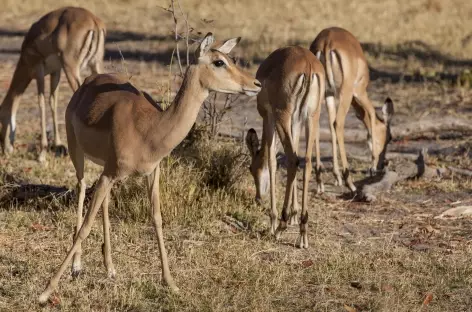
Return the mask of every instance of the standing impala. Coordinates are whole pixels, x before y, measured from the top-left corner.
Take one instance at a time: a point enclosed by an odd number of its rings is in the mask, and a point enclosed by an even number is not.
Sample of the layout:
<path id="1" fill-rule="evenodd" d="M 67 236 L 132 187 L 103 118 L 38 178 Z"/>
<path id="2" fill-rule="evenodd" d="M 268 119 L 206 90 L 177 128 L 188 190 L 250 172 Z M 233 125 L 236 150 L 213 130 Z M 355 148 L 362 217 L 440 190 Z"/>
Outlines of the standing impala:
<path id="1" fill-rule="evenodd" d="M 101 72 L 104 53 L 105 27 L 101 20 L 86 9 L 75 7 L 67 7 L 58 9 L 47 14 L 33 24 L 26 35 L 22 44 L 20 57 L 7 93 L 0 108 L 0 123 L 2 127 L 0 140 L 4 154 L 12 153 L 16 130 L 16 115 L 20 98 L 32 80 L 37 79 L 38 99 L 41 116 L 41 150 L 39 156 L 39 161 L 46 160 L 47 146 L 45 101 L 44 97 L 45 85 L 44 77 L 50 74 L 50 104 L 54 126 L 54 143 L 56 147 L 63 148 L 59 135 L 57 115 L 58 86 L 60 79 L 62 67 L 74 93 L 81 84 L 80 70 L 88 65 L 94 74 Z"/>
<path id="2" fill-rule="evenodd" d="M 308 248 L 307 226 L 308 216 L 307 208 L 308 204 L 308 188 L 312 167 L 311 160 L 313 145 L 316 137 L 316 150 L 317 158 L 316 175 L 319 180 L 321 164 L 319 154 L 319 121 L 321 105 L 325 88 L 325 73 L 322 65 L 316 57 L 307 49 L 295 46 L 277 49 L 262 63 L 257 72 L 256 77 L 262 84 L 262 90 L 257 97 L 257 109 L 263 119 L 262 147 L 259 151 L 259 142 L 255 129 L 250 129 L 247 134 L 246 142 L 252 156 L 252 162 L 250 167 L 256 186 L 256 199 L 260 200 L 261 195 L 267 191 L 268 184 L 270 187 L 271 211 L 271 233 L 279 237 L 281 231 L 285 230 L 288 222 L 297 223 L 298 208 L 296 190 L 296 174 L 298 163 L 298 149 L 300 132 L 305 128 L 306 138 L 305 167 L 303 177 L 303 189 L 300 234 L 297 244 L 302 248 Z M 276 129 L 287 157 L 287 181 L 281 221 L 277 228 L 277 218 L 275 173 L 276 169 L 275 133 Z M 291 216 L 289 216 L 288 207 L 292 203 L 292 209 Z"/>
<path id="3" fill-rule="evenodd" d="M 104 240 L 104 262 L 109 275 L 113 276 L 115 272 L 111 258 L 108 213 L 108 202 L 110 190 L 114 182 L 134 173 L 138 173 L 147 176 L 147 188 L 152 208 L 153 220 L 157 236 L 162 268 L 163 282 L 173 290 L 178 290 L 170 273 L 163 235 L 159 193 L 160 161 L 174 149 L 186 136 L 194 123 L 200 108 L 210 91 L 256 95 L 260 90 L 261 83 L 237 67 L 228 54 L 241 38 L 229 39 L 217 48 L 210 48 L 215 38 L 209 32 L 196 50 L 196 63 L 188 67 L 182 85 L 171 106 L 165 112 L 150 98 L 130 84 L 127 78 L 117 74 L 91 75 L 73 96 L 66 110 L 66 128 L 70 155 L 77 174 L 79 194 L 77 231 L 73 245 L 57 272 L 39 298 L 40 303 L 46 302 L 49 296 L 57 286 L 60 278 L 74 255 L 73 273 L 80 271 L 80 255 L 81 243 L 89 234 L 96 215 L 101 204 L 103 208 Z M 82 224 L 82 211 L 86 187 L 84 179 L 84 163 L 85 157 L 104 167 L 103 171 L 99 179 L 88 211 Z"/>
<path id="4" fill-rule="evenodd" d="M 349 168 L 344 143 L 344 129 L 345 119 L 350 106 L 354 107 L 357 117 L 362 120 L 368 131 L 368 141 L 372 154 L 371 173 L 383 169 L 387 145 L 391 139 L 390 124 L 394 111 L 391 99 L 387 98 L 382 109 L 382 116 L 378 116 L 373 105 L 370 101 L 366 91 L 369 81 L 369 72 L 368 65 L 359 42 L 350 32 L 341 28 L 334 27 L 322 30 L 311 44 L 310 49 L 324 65 L 326 72 L 326 101 L 328 109 L 329 121 L 332 139 L 333 171 L 337 184 L 342 185 L 342 181 L 338 164 L 336 138 L 338 142 L 342 165 L 342 177 L 349 188 L 353 193 L 356 189 L 349 174 Z M 336 109 L 334 97 L 339 97 L 339 104 Z"/>

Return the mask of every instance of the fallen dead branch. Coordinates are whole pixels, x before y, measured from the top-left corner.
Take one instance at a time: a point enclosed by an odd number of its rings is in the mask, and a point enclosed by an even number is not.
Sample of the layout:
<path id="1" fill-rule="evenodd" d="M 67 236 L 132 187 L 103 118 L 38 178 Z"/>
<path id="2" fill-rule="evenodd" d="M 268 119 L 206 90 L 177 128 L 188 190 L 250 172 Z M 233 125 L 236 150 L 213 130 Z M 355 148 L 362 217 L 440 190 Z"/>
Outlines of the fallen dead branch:
<path id="1" fill-rule="evenodd" d="M 437 219 L 456 218 L 467 216 L 471 216 L 472 214 L 472 206 L 458 206 L 460 207 L 455 207 L 447 210 L 442 213 L 434 218 Z"/>
<path id="2" fill-rule="evenodd" d="M 447 117 L 422 119 L 411 122 L 399 124 L 393 124 L 391 129 L 393 137 L 399 140 L 406 138 L 413 140 L 426 137 L 434 137 L 446 134 L 447 133 L 455 133 L 465 137 L 472 135 L 472 123 L 465 119 L 452 116 L 445 116 Z M 367 131 L 363 128 L 346 128 L 344 137 L 346 143 L 366 142 L 367 138 Z M 329 128 L 320 128 L 320 141 L 324 141 L 331 142 L 331 134 Z M 239 133 L 237 135 L 223 131 L 220 131 L 222 135 L 239 138 Z"/>
<path id="3" fill-rule="evenodd" d="M 375 201 L 378 195 L 388 191 L 398 182 L 404 180 L 416 178 L 423 178 L 430 179 L 443 177 L 447 173 L 447 169 L 443 168 L 435 168 L 427 165 L 425 159 L 427 156 L 427 150 L 423 149 L 419 154 L 415 161 L 411 161 L 407 159 L 398 159 L 395 163 L 391 164 L 384 174 L 370 178 L 367 178 L 362 181 L 358 182 L 359 185 L 357 197 L 362 200 L 370 202 Z"/>
<path id="4" fill-rule="evenodd" d="M 454 173 L 466 176 L 472 177 L 472 171 L 470 170 L 465 169 L 457 168 L 450 166 L 446 168 L 453 173 Z"/>

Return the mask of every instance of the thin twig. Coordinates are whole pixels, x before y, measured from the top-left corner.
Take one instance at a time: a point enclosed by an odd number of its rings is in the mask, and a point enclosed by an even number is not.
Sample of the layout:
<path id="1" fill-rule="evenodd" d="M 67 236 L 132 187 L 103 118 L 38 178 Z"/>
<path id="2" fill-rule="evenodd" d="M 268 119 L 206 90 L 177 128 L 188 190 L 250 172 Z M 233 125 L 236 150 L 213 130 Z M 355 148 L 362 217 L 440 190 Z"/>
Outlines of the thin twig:
<path id="1" fill-rule="evenodd" d="M 173 60 L 174 58 L 175 48 L 174 48 L 171 55 L 171 59 L 169 67 L 169 78 L 168 82 L 167 97 L 167 103 L 165 109 L 166 109 L 170 106 L 171 100 L 170 101 L 171 93 L 171 86 L 172 68 Z"/>
<path id="2" fill-rule="evenodd" d="M 188 67 L 190 62 L 189 57 L 189 35 L 190 29 L 189 25 L 188 18 L 184 13 L 179 0 L 177 0 L 177 3 L 182 16 L 184 19 L 186 26 L 186 66 Z"/>
<path id="3" fill-rule="evenodd" d="M 174 23 L 174 27 L 175 25 L 174 31 L 176 46 L 176 53 L 179 67 L 181 75 L 182 75 L 183 77 L 184 73 L 181 62 L 180 56 L 179 45 L 178 26 L 178 22 L 175 11 L 175 6 L 174 4 L 175 0 L 171 0 L 171 12 L 173 17 Z"/>
<path id="4" fill-rule="evenodd" d="M 117 48 L 121 58 L 122 71 L 124 68 L 124 72 L 125 72 L 127 77 L 130 79 L 131 77 L 129 75 L 126 64 L 125 65 L 125 60 L 120 48 L 119 48 L 117 44 L 115 44 Z"/>

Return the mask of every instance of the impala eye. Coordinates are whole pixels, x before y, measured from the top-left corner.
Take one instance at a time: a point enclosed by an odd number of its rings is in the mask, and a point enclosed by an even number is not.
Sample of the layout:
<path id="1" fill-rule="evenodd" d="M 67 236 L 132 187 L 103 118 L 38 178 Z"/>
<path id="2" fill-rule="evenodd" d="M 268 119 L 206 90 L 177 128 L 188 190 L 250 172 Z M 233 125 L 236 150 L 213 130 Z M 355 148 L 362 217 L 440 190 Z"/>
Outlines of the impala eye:
<path id="1" fill-rule="evenodd" d="M 225 63 L 221 60 L 217 60 L 212 63 L 217 67 L 221 67 L 225 65 Z"/>

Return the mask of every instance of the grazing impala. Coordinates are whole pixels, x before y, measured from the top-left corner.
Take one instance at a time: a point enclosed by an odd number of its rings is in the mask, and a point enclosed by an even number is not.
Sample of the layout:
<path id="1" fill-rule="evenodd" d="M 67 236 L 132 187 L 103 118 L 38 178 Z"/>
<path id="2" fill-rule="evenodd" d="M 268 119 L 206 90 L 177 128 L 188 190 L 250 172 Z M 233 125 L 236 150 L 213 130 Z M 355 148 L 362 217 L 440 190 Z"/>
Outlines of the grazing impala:
<path id="1" fill-rule="evenodd" d="M 386 149 L 388 144 L 391 139 L 390 124 L 394 111 L 391 99 L 387 98 L 383 107 L 381 116 L 377 115 L 374 106 L 370 101 L 366 91 L 369 81 L 369 72 L 368 65 L 359 42 L 349 31 L 335 27 L 325 29 L 319 33 L 309 48 L 324 65 L 326 72 L 326 101 L 328 109 L 329 121 L 332 139 L 333 171 L 337 184 L 342 185 L 342 181 L 338 164 L 336 138 L 339 145 L 342 165 L 342 175 L 345 182 L 351 191 L 355 191 L 356 189 L 349 174 L 349 168 L 344 143 L 344 125 L 346 116 L 350 106 L 354 107 L 357 117 L 362 120 L 368 131 L 368 142 L 372 153 L 371 174 L 378 170 L 382 170 L 384 166 Z M 336 109 L 334 97 L 339 97 L 339 104 Z"/>
<path id="2" fill-rule="evenodd" d="M 188 67 L 182 85 L 171 106 L 165 112 L 148 96 L 131 85 L 127 78 L 117 74 L 90 75 L 73 96 L 66 110 L 66 127 L 69 151 L 77 174 L 79 194 L 77 231 L 73 245 L 56 273 L 39 299 L 43 304 L 57 286 L 60 278 L 74 255 L 73 274 L 80 271 L 80 255 L 81 243 L 89 234 L 94 220 L 99 208 L 103 206 L 104 242 L 104 262 L 109 275 L 116 275 L 111 258 L 108 213 L 108 201 L 110 190 L 114 182 L 136 172 L 147 176 L 147 188 L 152 208 L 153 220 L 157 236 L 162 268 L 163 282 L 173 290 L 178 289 L 170 273 L 163 235 L 159 191 L 160 161 L 180 143 L 188 133 L 195 121 L 201 105 L 211 91 L 256 95 L 260 90 L 261 83 L 237 67 L 228 54 L 241 38 L 229 39 L 217 48 L 210 48 L 215 38 L 209 32 L 196 50 L 196 63 Z M 85 157 L 104 167 L 95 189 L 91 205 L 82 224 L 82 211 L 86 187 L 84 179 L 84 163 Z"/>
<path id="3" fill-rule="evenodd" d="M 279 237 L 281 231 L 285 230 L 288 222 L 297 223 L 298 206 L 296 193 L 296 174 L 298 163 L 298 149 L 300 132 L 305 128 L 306 138 L 305 166 L 303 177 L 303 189 L 300 234 L 297 245 L 302 248 L 308 248 L 307 226 L 308 186 L 312 168 L 311 159 L 314 140 L 316 143 L 317 164 L 316 169 L 317 179 L 319 179 L 321 166 L 319 154 L 319 121 L 321 105 L 325 88 L 325 73 L 322 65 L 316 57 L 307 49 L 295 46 L 277 49 L 262 63 L 257 72 L 256 77 L 262 84 L 262 90 L 257 97 L 257 109 L 263 119 L 262 147 L 259 151 L 259 142 L 255 129 L 250 129 L 247 134 L 246 142 L 252 156 L 250 170 L 254 178 L 256 186 L 256 199 L 260 200 L 261 195 L 267 191 L 267 187 L 270 186 L 271 211 L 271 233 Z M 276 129 L 287 157 L 287 181 L 281 221 L 277 228 L 277 218 L 275 172 L 276 168 L 275 133 Z M 288 213 L 288 207 L 292 203 L 291 217 Z"/>
<path id="4" fill-rule="evenodd" d="M 21 48 L 21 53 L 8 91 L 0 107 L 1 141 L 2 149 L 5 154 L 12 152 L 16 131 L 16 115 L 20 98 L 32 80 L 37 79 L 38 99 L 41 116 L 41 150 L 39 156 L 39 161 L 44 161 L 46 157 L 48 141 L 46 135 L 46 119 L 44 94 L 45 84 L 44 77 L 50 74 L 50 104 L 54 126 L 54 143 L 56 147 L 63 148 L 60 138 L 58 129 L 57 110 L 58 87 L 62 67 L 74 93 L 81 84 L 80 70 L 88 65 L 94 74 L 101 72 L 104 53 L 105 27 L 101 20 L 86 9 L 75 7 L 67 7 L 58 9 L 47 14 L 33 24 L 26 35 Z"/>

